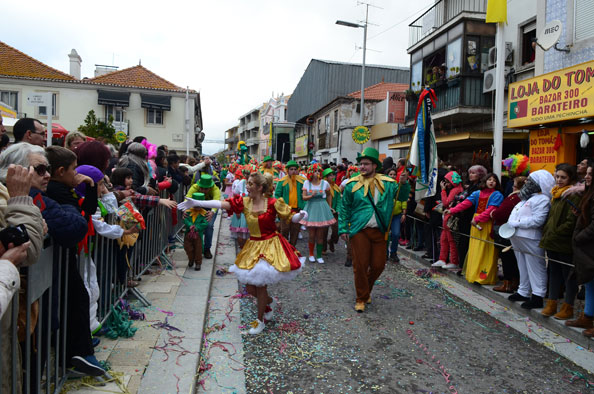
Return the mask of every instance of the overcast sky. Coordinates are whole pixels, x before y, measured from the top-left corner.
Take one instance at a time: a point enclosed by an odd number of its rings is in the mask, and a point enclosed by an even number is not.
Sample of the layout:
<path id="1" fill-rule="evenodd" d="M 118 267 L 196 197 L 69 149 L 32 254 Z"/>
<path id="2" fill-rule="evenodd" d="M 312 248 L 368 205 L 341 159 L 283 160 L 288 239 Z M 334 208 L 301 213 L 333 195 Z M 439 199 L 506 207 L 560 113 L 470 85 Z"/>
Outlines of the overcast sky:
<path id="1" fill-rule="evenodd" d="M 16 1 L 3 3 L 0 24 L 0 40 L 49 65 L 65 72 L 69 71 L 68 53 L 74 47 L 83 59 L 82 76 L 92 77 L 95 64 L 116 65 L 121 69 L 137 65 L 140 60 L 145 67 L 175 84 L 200 91 L 206 139 L 224 140 L 224 131 L 237 124 L 240 116 L 269 99 L 273 93 L 291 94 L 312 58 L 357 63 L 362 59 L 362 30 L 335 25 L 337 19 L 361 23 L 365 17 L 365 5 L 357 5 L 357 0 L 276 0 L 116 1 L 106 0 L 98 2 L 32 0 L 25 3 Z M 367 0 L 381 8 L 369 7 L 369 18 L 367 63 L 409 67 L 409 57 L 406 52 L 408 41 L 408 24 L 428 8 L 434 0 Z M 204 144 L 205 153 L 213 153 L 224 147 L 219 144 Z"/>

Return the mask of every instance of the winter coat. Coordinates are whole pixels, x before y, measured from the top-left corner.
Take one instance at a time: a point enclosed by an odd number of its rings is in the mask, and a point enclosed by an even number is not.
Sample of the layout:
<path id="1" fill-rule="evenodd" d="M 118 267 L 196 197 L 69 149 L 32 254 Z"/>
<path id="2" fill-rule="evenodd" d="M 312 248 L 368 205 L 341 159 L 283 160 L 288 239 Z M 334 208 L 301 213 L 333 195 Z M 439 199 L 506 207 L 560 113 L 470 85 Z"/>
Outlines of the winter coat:
<path id="1" fill-rule="evenodd" d="M 48 227 L 49 234 L 58 245 L 65 247 L 75 247 L 84 237 L 88 229 L 87 221 L 76 208 L 70 205 L 61 205 L 49 197 L 43 192 L 37 189 L 31 188 L 30 195 L 33 199 L 34 204 L 39 208 L 43 217 Z"/>
<path id="2" fill-rule="evenodd" d="M 587 224 L 581 215 L 578 217 L 575 229 L 573 233 L 572 241 L 573 249 L 573 261 L 575 265 L 575 273 L 578 284 L 584 284 L 594 280 L 594 201 L 590 201 L 590 212 L 588 212 L 591 221 Z"/>
<path id="3" fill-rule="evenodd" d="M 572 212 L 570 204 L 565 201 L 562 198 L 552 199 L 548 218 L 543 228 L 542 237 L 539 246 L 543 249 L 565 254 L 572 255 L 572 235 L 575 228 L 577 218 Z M 581 196 L 574 194 L 567 197 L 575 206 L 579 206 Z"/>

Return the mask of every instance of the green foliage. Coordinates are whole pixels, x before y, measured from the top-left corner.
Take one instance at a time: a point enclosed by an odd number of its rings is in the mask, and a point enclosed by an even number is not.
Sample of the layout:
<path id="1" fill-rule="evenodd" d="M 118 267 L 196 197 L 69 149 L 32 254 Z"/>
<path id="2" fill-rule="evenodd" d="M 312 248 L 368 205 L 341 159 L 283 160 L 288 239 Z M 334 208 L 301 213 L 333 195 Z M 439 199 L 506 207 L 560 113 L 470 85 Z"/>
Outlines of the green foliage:
<path id="1" fill-rule="evenodd" d="M 229 161 L 224 152 L 220 152 L 215 155 L 215 156 L 218 163 L 222 166 L 227 166 L 229 163 Z"/>
<path id="2" fill-rule="evenodd" d="M 110 115 L 106 122 L 98 119 L 95 114 L 94 110 L 90 110 L 87 115 L 84 121 L 84 125 L 79 126 L 77 130 L 88 136 L 95 138 L 99 138 L 103 139 L 107 143 L 118 144 L 115 138 L 115 134 L 116 130 L 112 123 L 113 121 L 113 116 Z"/>

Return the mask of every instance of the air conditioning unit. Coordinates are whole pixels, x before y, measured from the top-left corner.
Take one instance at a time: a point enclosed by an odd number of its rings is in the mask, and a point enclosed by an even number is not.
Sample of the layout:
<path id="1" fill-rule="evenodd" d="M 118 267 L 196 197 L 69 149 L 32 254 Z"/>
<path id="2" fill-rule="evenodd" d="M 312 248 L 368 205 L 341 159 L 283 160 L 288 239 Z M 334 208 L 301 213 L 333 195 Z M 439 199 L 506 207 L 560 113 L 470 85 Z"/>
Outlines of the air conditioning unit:
<path id="1" fill-rule="evenodd" d="M 496 87 L 496 68 L 494 68 L 489 70 L 484 73 L 483 86 L 483 93 L 494 91 Z"/>
<path id="2" fill-rule="evenodd" d="M 513 65 L 513 47 L 512 42 L 506 42 L 505 45 L 506 48 L 505 53 L 505 64 L 508 65 Z M 497 59 L 496 48 L 497 47 L 493 47 L 489 49 L 488 60 L 488 67 L 492 67 L 496 66 Z"/>

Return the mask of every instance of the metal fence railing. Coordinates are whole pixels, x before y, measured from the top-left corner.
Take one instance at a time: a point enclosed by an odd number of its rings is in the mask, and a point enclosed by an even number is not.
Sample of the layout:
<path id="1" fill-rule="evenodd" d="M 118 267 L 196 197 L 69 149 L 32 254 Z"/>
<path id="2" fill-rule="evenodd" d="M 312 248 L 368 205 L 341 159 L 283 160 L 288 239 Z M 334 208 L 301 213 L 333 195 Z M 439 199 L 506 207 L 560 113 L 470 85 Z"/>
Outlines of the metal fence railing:
<path id="1" fill-rule="evenodd" d="M 48 236 L 37 262 L 29 267 L 21 268 L 21 290 L 13 298 L 2 319 L 0 330 L 0 393 L 59 393 L 71 373 L 67 367 L 66 352 L 68 309 L 68 270 L 76 267 L 69 264 L 68 250 L 52 243 Z M 81 253 L 78 258 L 78 268 L 83 279 L 88 281 L 92 274 L 91 258 L 95 263 L 97 282 L 100 293 L 98 301 L 97 318 L 103 325 L 109 318 L 112 308 L 124 297 L 130 294 L 136 297 L 146 306 L 151 305 L 139 290 L 127 286 L 127 280 L 118 280 L 117 253 L 121 251 L 116 240 L 96 235 L 89 239 L 90 250 L 88 255 Z M 182 213 L 175 211 L 177 223 L 173 224 L 173 211 L 160 205 L 142 212 L 147 226 L 140 234 L 129 256 L 129 277 L 137 278 L 146 272 L 155 260 L 171 264 L 166 252 L 171 240 L 175 239 L 183 224 Z M 174 198 L 179 202 L 183 201 L 185 190 L 181 185 Z M 112 216 L 106 219 L 107 223 L 115 224 L 116 218 Z"/>

